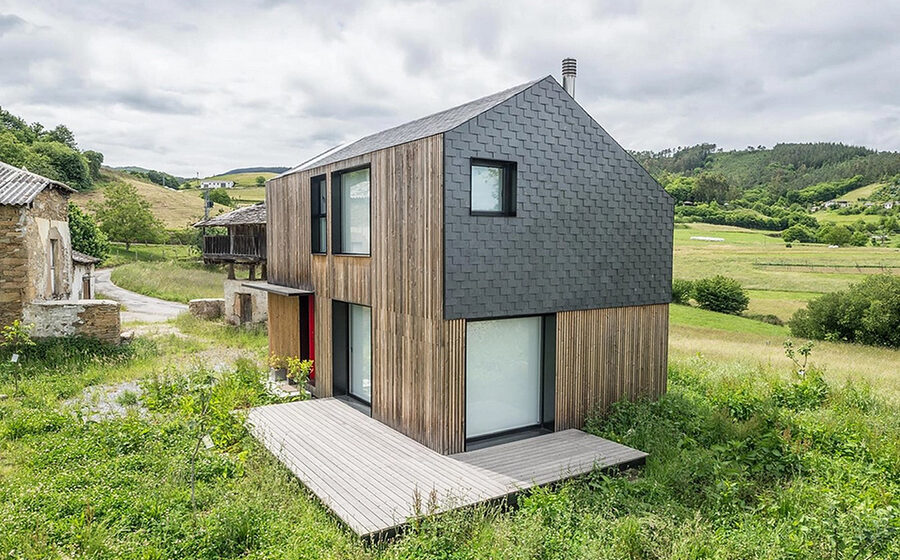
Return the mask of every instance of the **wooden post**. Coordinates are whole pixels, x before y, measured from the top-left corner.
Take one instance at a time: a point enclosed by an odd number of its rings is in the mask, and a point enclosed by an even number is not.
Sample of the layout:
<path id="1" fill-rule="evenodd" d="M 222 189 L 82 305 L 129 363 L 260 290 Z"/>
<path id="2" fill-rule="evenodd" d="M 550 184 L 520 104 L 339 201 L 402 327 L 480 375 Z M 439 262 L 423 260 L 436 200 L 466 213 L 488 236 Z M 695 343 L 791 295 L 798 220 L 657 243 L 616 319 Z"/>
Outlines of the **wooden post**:
<path id="1" fill-rule="evenodd" d="M 234 268 L 234 264 L 233 262 L 228 264 L 227 274 L 227 278 L 230 280 L 234 280 L 235 278 Z"/>
<path id="2" fill-rule="evenodd" d="M 264 261 L 261 265 L 261 280 L 267 280 L 267 266 L 265 262 Z"/>
<path id="3" fill-rule="evenodd" d="M 250 264 L 249 267 L 249 280 L 253 282 L 256 278 L 255 277 L 256 268 L 254 264 Z"/>

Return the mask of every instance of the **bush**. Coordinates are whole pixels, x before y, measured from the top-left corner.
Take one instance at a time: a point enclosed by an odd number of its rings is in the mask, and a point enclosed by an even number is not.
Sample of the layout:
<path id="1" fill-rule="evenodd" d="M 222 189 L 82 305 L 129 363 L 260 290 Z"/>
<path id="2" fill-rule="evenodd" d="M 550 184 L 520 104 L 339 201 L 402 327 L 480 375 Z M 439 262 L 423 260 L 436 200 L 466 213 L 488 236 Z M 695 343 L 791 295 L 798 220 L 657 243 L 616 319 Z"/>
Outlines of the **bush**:
<path id="1" fill-rule="evenodd" d="M 688 304 L 691 298 L 694 286 L 694 281 L 683 279 L 673 279 L 672 298 L 672 302 L 676 304 Z"/>
<path id="2" fill-rule="evenodd" d="M 739 314 L 748 308 L 749 298 L 738 281 L 721 275 L 717 275 L 712 277 L 699 280 L 694 283 L 693 297 L 701 308 L 722 313 Z"/>
<path id="3" fill-rule="evenodd" d="M 840 291 L 822 296 L 808 303 L 807 308 L 796 311 L 789 323 L 793 335 L 812 339 L 854 342 L 873 345 L 900 347 L 900 277 L 884 274 L 870 276 L 860 283 L 851 285 L 847 291 Z"/>
<path id="4" fill-rule="evenodd" d="M 782 238 L 785 242 L 790 243 L 797 241 L 797 242 L 808 243 L 812 243 L 816 242 L 816 234 L 808 228 L 800 224 L 795 224 L 788 228 L 782 232 Z"/>

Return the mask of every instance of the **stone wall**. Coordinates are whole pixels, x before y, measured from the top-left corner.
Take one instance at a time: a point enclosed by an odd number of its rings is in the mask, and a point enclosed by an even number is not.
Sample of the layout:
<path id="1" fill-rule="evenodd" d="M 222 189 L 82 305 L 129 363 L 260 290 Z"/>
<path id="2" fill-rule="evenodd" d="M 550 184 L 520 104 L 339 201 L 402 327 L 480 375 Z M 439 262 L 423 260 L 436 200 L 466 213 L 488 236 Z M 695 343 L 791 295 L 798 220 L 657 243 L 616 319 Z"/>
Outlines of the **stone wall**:
<path id="1" fill-rule="evenodd" d="M 33 325 L 31 335 L 35 338 L 82 337 L 95 339 L 105 342 L 115 344 L 119 343 L 121 332 L 119 306 L 117 302 L 109 300 L 81 300 L 77 301 L 37 301 L 24 306 L 24 323 Z"/>
<path id="2" fill-rule="evenodd" d="M 189 313 L 195 317 L 206 320 L 214 320 L 222 317 L 224 308 L 224 300 L 221 298 L 202 298 L 189 301 Z"/>
<path id="3" fill-rule="evenodd" d="M 224 291 L 225 319 L 229 324 L 236 325 L 242 324 L 240 320 L 240 315 L 239 294 L 249 294 L 252 308 L 250 324 L 266 323 L 268 311 L 267 293 L 261 290 L 248 288 L 242 285 L 243 280 L 224 280 Z"/>
<path id="4" fill-rule="evenodd" d="M 20 318 L 23 310 L 23 303 L 25 299 L 25 287 L 28 277 L 28 256 L 26 252 L 24 241 L 25 209 L 21 207 L 5 206 L 0 206 L 0 326 L 7 325 Z"/>
<path id="5" fill-rule="evenodd" d="M 46 189 L 33 200 L 30 208 L 24 208 L 24 240 L 28 258 L 27 268 L 28 276 L 25 286 L 24 302 L 30 302 L 35 300 L 68 299 L 72 289 L 73 267 L 67 209 L 69 200 L 65 194 L 56 189 Z M 56 290 L 52 290 L 50 263 L 51 239 L 57 239 L 57 261 L 59 269 Z"/>

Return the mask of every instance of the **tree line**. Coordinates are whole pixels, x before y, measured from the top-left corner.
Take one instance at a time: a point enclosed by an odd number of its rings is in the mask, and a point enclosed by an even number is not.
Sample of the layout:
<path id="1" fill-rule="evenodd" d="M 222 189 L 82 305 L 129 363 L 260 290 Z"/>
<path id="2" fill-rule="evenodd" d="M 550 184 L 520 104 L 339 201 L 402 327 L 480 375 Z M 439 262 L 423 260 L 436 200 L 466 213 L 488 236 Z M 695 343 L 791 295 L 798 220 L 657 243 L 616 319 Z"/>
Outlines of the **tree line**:
<path id="1" fill-rule="evenodd" d="M 23 119 L 0 107 L 0 161 L 13 165 L 64 183 L 77 190 L 85 190 L 91 188 L 100 178 L 100 169 L 103 162 L 103 154 L 96 151 L 79 149 L 73 132 L 67 126 L 60 124 L 50 130 L 38 122 L 29 124 Z"/>

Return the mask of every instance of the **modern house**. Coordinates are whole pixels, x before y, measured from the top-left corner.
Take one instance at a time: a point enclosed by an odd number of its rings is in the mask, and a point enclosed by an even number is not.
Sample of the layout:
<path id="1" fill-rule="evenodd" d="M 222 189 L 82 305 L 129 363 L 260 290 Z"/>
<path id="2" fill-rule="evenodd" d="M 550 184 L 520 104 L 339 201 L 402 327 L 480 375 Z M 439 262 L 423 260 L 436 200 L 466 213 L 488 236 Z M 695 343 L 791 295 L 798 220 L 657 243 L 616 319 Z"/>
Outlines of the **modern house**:
<path id="1" fill-rule="evenodd" d="M 258 269 L 263 281 L 266 277 L 266 206 L 263 202 L 200 221 L 194 226 L 203 229 L 203 261 L 208 264 L 227 264 L 228 277 L 224 282 L 224 316 L 226 321 L 235 325 L 263 323 L 267 320 L 267 295 L 265 291 L 255 290 L 244 285 L 245 281 L 235 279 L 235 265 L 247 268 L 250 281 L 256 281 Z M 211 228 L 213 233 L 207 234 Z"/>
<path id="2" fill-rule="evenodd" d="M 0 162 L 0 327 L 21 319 L 34 325 L 33 336 L 87 336 L 115 342 L 119 340 L 119 312 L 118 303 L 92 299 L 94 294 L 94 266 L 100 261 L 72 249 L 68 218 L 68 197 L 74 190 L 62 183 Z"/>
<path id="3" fill-rule="evenodd" d="M 268 292 L 270 352 L 315 359 L 315 378 L 310 389 L 315 397 L 340 397 L 378 421 L 442 454 L 453 454 L 519 438 L 580 427 L 589 413 L 620 399 L 661 396 L 666 386 L 668 319 L 672 273 L 673 198 L 574 100 L 574 63 L 563 86 L 549 76 L 386 130 L 326 152 L 267 182 L 267 280 L 254 286 Z"/>

